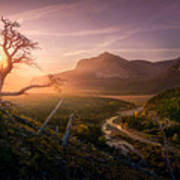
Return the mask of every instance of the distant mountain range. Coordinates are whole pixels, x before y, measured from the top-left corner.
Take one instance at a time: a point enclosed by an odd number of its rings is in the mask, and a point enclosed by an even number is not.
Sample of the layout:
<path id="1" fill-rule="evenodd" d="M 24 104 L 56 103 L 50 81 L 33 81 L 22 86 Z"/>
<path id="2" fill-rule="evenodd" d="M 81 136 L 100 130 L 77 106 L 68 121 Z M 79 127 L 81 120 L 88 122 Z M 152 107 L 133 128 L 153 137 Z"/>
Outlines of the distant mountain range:
<path id="1" fill-rule="evenodd" d="M 66 80 L 67 80 L 63 88 L 71 89 L 83 92 L 95 92 L 113 94 L 149 94 L 156 93 L 165 89 L 175 87 L 180 85 L 180 58 L 169 60 L 157 62 L 153 62 L 142 60 L 134 60 L 130 61 L 120 57 L 107 52 L 100 54 L 99 56 L 87 59 L 83 59 L 78 62 L 75 69 L 58 74 L 57 75 Z"/>

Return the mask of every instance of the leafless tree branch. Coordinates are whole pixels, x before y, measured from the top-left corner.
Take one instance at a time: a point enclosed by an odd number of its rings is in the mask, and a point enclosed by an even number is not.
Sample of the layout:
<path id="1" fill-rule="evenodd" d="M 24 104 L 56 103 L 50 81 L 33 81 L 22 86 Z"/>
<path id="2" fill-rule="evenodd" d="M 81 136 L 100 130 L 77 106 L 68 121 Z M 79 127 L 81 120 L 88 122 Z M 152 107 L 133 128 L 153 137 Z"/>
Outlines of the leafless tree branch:
<path id="1" fill-rule="evenodd" d="M 48 75 L 50 81 L 46 84 L 40 85 L 36 84 L 34 85 L 30 85 L 19 90 L 20 91 L 12 92 L 1 92 L 5 79 L 14 67 L 14 64 L 20 64 L 18 63 L 29 65 L 34 65 L 34 66 L 39 68 L 40 69 L 38 65 L 35 63 L 30 51 L 38 47 L 38 43 L 31 40 L 25 36 L 23 35 L 18 31 L 17 30 L 20 26 L 20 25 L 17 21 L 13 22 L 3 17 L 1 17 L 0 21 L 2 22 L 3 26 L 1 31 L 0 34 L 2 42 L 0 42 L 0 44 L 6 56 L 3 60 L 2 64 L 0 67 L 0 97 L 5 96 L 16 96 L 24 94 L 28 91 L 35 88 L 41 88 L 48 87 L 52 85 L 57 89 L 60 90 L 59 87 L 62 83 L 61 79 L 57 78 L 56 79 L 54 75 Z"/>
<path id="2" fill-rule="evenodd" d="M 35 88 L 40 88 L 49 87 L 53 84 L 51 83 L 46 83 L 48 84 L 40 85 L 31 85 L 21 89 L 21 90 L 14 92 L 4 92 L 0 93 L 0 96 L 16 96 L 24 94 L 28 91 Z"/>
<path id="3" fill-rule="evenodd" d="M 4 76 L 5 76 L 10 72 L 13 67 L 12 65 L 15 63 L 24 63 L 28 65 L 32 65 L 33 63 L 33 59 L 30 52 L 31 52 L 31 50 L 36 48 L 38 47 L 38 43 L 36 42 L 34 42 L 26 37 L 16 30 L 16 29 L 20 27 L 20 24 L 15 21 L 16 22 L 11 22 L 10 20 L 6 19 L 3 17 L 1 17 L 1 21 L 3 24 L 3 31 L 2 29 L 1 34 L 3 41 L 1 44 L 3 50 L 7 57 L 6 62 L 7 60 L 7 67 L 0 73 Z"/>

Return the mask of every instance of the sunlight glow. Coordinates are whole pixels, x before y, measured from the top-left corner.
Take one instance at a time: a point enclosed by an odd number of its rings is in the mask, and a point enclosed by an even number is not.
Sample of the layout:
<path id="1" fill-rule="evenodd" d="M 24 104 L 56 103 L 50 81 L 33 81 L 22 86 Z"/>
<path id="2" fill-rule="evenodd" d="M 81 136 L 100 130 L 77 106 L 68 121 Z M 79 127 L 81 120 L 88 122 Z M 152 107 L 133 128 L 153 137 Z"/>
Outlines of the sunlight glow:
<path id="1" fill-rule="evenodd" d="M 0 50 L 0 71 L 1 71 L 7 67 L 6 55 L 5 54 L 3 50 L 2 49 L 1 47 Z"/>

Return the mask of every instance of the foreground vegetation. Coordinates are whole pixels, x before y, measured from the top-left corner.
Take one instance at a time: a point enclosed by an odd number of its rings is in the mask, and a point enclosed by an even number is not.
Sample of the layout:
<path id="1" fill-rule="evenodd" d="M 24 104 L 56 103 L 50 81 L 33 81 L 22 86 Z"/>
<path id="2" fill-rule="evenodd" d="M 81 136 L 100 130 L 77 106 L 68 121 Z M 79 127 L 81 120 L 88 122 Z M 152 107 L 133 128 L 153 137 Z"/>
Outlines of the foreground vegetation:
<path id="1" fill-rule="evenodd" d="M 82 179 L 86 178 L 91 179 L 95 178 L 98 179 L 114 179 L 119 178 L 128 179 L 133 179 L 133 177 L 138 177 L 142 179 L 146 176 L 140 175 L 133 169 L 129 167 L 122 161 L 118 161 L 111 155 L 97 149 L 93 144 L 89 143 L 82 143 L 75 138 L 71 138 L 68 147 L 61 147 L 61 142 L 62 134 L 55 135 L 53 131 L 48 130 L 49 134 L 48 136 L 44 134 L 38 137 L 35 133 L 35 129 L 25 125 L 19 122 L 15 119 L 10 119 L 12 120 L 6 119 L 1 113 L 1 131 L 0 135 L 1 139 L 0 146 L 0 157 L 1 161 L 0 166 L 0 171 L 1 179 Z M 36 122 L 36 127 L 40 127 L 42 125 Z M 131 174 L 129 177 L 129 172 Z"/>
<path id="2" fill-rule="evenodd" d="M 123 117 L 116 121 L 116 123 L 120 123 L 123 128 L 127 129 L 140 136 L 145 138 L 149 138 L 155 142 L 164 143 L 164 136 L 161 131 L 160 124 L 161 124 L 164 130 L 166 136 L 168 140 L 168 144 L 172 151 L 168 154 L 171 161 L 173 170 L 177 178 L 180 176 L 179 171 L 180 167 L 179 163 L 180 161 L 179 157 L 180 139 L 179 131 L 180 133 L 180 118 L 179 120 L 180 114 L 180 88 L 173 88 L 175 89 L 168 90 L 150 99 L 145 106 L 144 111 L 140 113 L 135 113 L 133 116 Z M 141 150 L 141 151 L 151 165 L 158 168 L 162 173 L 167 171 L 165 160 L 165 156 L 162 150 L 158 147 L 153 147 L 153 146 L 135 142 L 131 142 L 135 145 L 134 146 Z M 124 139 L 127 138 L 122 135 L 124 134 L 119 133 L 119 136 Z"/>
<path id="3" fill-rule="evenodd" d="M 17 98 L 12 101 L 16 104 L 16 110 L 10 109 L 12 113 L 27 119 L 30 124 L 24 124 L 21 119 L 11 118 L 3 113 L 0 114 L 1 120 L 0 140 L 1 153 L 0 174 L 2 178 L 7 179 L 19 178 L 28 179 L 97 179 L 154 179 L 147 172 L 142 171 L 139 167 L 154 171 L 159 176 L 158 179 L 168 179 L 169 175 L 164 158 L 164 152 L 158 147 L 132 140 L 119 131 L 114 131 L 114 137 L 122 139 L 133 145 L 144 157 L 146 162 L 143 162 L 133 153 L 128 154 L 128 157 L 124 156 L 121 152 L 107 146 L 101 130 L 101 127 L 105 119 L 115 115 L 117 111 L 129 109 L 136 107 L 132 104 L 124 101 L 112 99 L 94 97 L 76 96 L 66 96 L 62 105 L 48 125 L 45 132 L 41 135 L 37 135 L 37 132 L 48 115 L 57 103 L 60 98 L 56 95 L 43 95 L 35 94 L 24 98 Z M 157 125 L 153 120 L 147 118 L 147 114 L 144 112 L 130 117 L 126 117 L 122 118 L 120 123 L 126 128 L 133 128 L 144 133 L 148 138 L 152 138 L 162 143 L 162 137 Z M 76 116 L 74 119 L 69 143 L 67 147 L 62 146 L 62 140 L 69 117 L 73 112 Z M 172 161 L 172 167 L 177 178 L 179 175 L 179 158 L 175 157 L 173 153 L 170 153 L 169 156 Z M 57 125 L 59 128 L 59 133 L 54 132 Z"/>
<path id="4" fill-rule="evenodd" d="M 0 157 L 1 161 L 0 166 L 0 173 L 1 179 L 95 179 L 151 179 L 148 175 L 141 173 L 136 169 L 132 168 L 125 158 L 112 149 L 106 147 L 99 129 L 102 120 L 118 110 L 118 108 L 128 108 L 132 106 L 131 104 L 121 101 L 109 99 L 105 99 L 82 97 L 72 97 L 66 98 L 64 104 L 46 130 L 42 135 L 37 135 L 37 131 L 42 125 L 41 121 L 46 117 L 45 113 L 51 111 L 50 104 L 50 99 L 48 96 L 42 104 L 35 107 L 33 112 L 33 106 L 28 105 L 29 109 L 25 107 L 18 112 L 13 109 L 8 110 L 4 107 L 2 107 L 5 111 L 17 116 L 8 115 L 2 111 L 0 113 Z M 69 115 L 72 111 L 76 112 L 77 116 L 73 123 L 73 131 L 67 147 L 61 145 L 65 127 Z M 25 117 L 27 121 L 26 124 L 23 117 L 19 118 L 21 111 L 32 114 L 30 116 L 39 119 L 37 120 Z M 61 123 L 59 134 L 55 132 L 52 127 L 57 124 L 57 121 Z M 19 108 L 21 105 L 19 101 Z"/>
<path id="5" fill-rule="evenodd" d="M 180 133 L 179 135 L 180 129 L 180 88 L 175 88 L 166 91 L 154 97 L 149 101 L 145 107 L 146 110 L 149 111 L 153 111 L 157 112 L 158 115 L 163 122 L 164 120 L 167 125 L 165 130 L 167 137 L 168 135 L 169 140 L 174 141 L 172 142 L 179 143 L 180 145 Z"/>
<path id="6" fill-rule="evenodd" d="M 159 133 L 159 127 L 153 114 L 157 114 L 156 115 L 165 128 L 165 132 L 169 140 L 175 143 L 180 143 L 180 134 L 179 136 L 180 126 L 180 88 L 175 88 L 166 91 L 150 99 L 145 106 L 144 111 L 140 113 L 137 113 L 133 116 L 127 117 L 123 117 L 121 121 L 123 125 L 129 128 L 136 129 L 139 131 L 144 131 L 142 132 L 150 134 L 153 136 L 158 137 Z"/>
<path id="7" fill-rule="evenodd" d="M 146 108 L 148 110 L 157 111 L 161 118 L 166 117 L 173 121 L 180 122 L 180 102 L 180 88 L 173 88 L 175 89 L 170 89 L 161 93 L 158 95 L 150 99 L 146 105 L 145 109 Z"/>

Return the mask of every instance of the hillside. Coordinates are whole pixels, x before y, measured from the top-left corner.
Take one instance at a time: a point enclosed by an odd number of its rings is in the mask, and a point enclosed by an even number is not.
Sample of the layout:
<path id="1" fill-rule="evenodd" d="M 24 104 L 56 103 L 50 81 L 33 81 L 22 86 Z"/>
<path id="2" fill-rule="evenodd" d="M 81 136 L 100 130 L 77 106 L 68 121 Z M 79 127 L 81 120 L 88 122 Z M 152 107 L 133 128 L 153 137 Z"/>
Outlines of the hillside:
<path id="1" fill-rule="evenodd" d="M 154 142 L 158 142 L 162 147 L 168 147 L 168 157 L 170 161 L 172 167 L 172 171 L 177 179 L 180 177 L 179 171 L 180 167 L 180 161 L 179 157 L 180 151 L 179 152 L 180 146 L 180 134 L 179 136 L 180 128 L 180 119 L 179 121 L 180 113 L 180 88 L 174 88 L 162 92 L 157 95 L 151 98 L 147 103 L 144 108 L 142 107 L 142 111 L 140 112 L 137 111 L 129 116 L 122 116 L 114 121 L 118 125 L 119 125 L 122 132 L 128 132 L 134 137 L 142 138 L 148 140 L 150 140 Z M 152 164 L 159 167 L 164 174 L 167 169 L 166 168 L 162 171 L 163 167 L 168 167 L 164 164 L 165 162 L 165 155 L 162 150 L 162 152 L 158 154 L 156 149 L 154 152 L 157 153 L 155 156 L 146 157 Z M 141 151 L 146 155 L 147 151 L 145 150 L 146 148 L 143 144 Z M 127 139 L 127 133 L 126 136 L 123 136 L 123 133 L 119 133 L 121 138 Z M 152 159 L 159 156 L 159 160 L 155 163 Z M 139 147 L 136 141 L 134 146 Z M 164 158 L 164 162 L 162 161 Z M 167 146 L 166 145 L 167 142 Z"/>
<path id="2" fill-rule="evenodd" d="M 4 106 L 0 108 L 0 115 L 1 119 L 0 124 L 0 145 L 1 149 L 0 152 L 1 156 L 0 171 L 1 179 L 12 179 L 16 178 L 29 179 L 113 179 L 152 179 L 152 171 L 158 176 L 158 179 L 168 179 L 168 173 L 161 149 L 157 146 L 153 146 L 135 141 L 125 136 L 114 130 L 113 135 L 114 138 L 126 141 L 140 151 L 147 161 L 147 164 L 141 160 L 137 154 L 131 151 L 126 155 L 117 149 L 111 148 L 106 144 L 106 140 L 102 131 L 102 125 L 108 117 L 116 116 L 118 111 L 122 111 L 135 108 L 133 104 L 120 100 L 94 97 L 76 96 L 65 96 L 65 100 L 62 106 L 55 115 L 44 132 L 40 135 L 36 134 L 47 116 L 59 100 L 59 96 L 55 95 L 35 94 L 31 96 L 15 98 L 13 102 L 17 104 L 16 108 L 7 110 Z M 142 121 L 135 121 L 136 119 L 128 123 L 128 126 L 134 125 L 142 130 L 151 130 L 156 140 L 161 139 L 157 127 L 153 125 L 151 121 L 146 120 L 141 118 Z M 75 113 L 76 117 L 74 118 L 69 143 L 67 147 L 62 146 L 62 140 L 70 113 Z M 176 172 L 175 175 L 179 177 L 179 158 L 174 157 L 170 152 L 170 156 L 173 161 L 173 167 Z M 59 128 L 59 133 L 54 132 L 57 125 Z M 127 122 L 125 126 L 127 127 Z"/>
<path id="3" fill-rule="evenodd" d="M 138 177 L 138 179 L 152 179 L 150 176 L 135 168 L 131 165 L 131 161 L 129 161 L 119 153 L 107 147 L 104 143 L 101 133 L 99 133 L 98 128 L 103 120 L 117 110 L 117 108 L 130 106 L 132 105 L 122 101 L 92 98 L 70 98 L 65 103 L 65 110 L 63 110 L 64 114 L 60 112 L 57 120 L 57 115 L 54 120 L 60 123 L 58 119 L 62 119 L 66 123 L 61 123 L 60 132 L 56 134 L 53 129 L 48 127 L 41 135 L 35 134 L 42 125 L 40 121 L 29 118 L 24 116 L 20 116 L 18 112 L 14 109 L 7 109 L 1 106 L 0 115 L 1 120 L 0 123 L 0 175 L 2 180 L 9 179 L 54 179 L 52 180 L 61 179 L 125 179 L 134 179 Z M 66 116 L 73 111 L 67 107 L 71 104 L 75 111 L 78 103 L 79 107 L 77 109 L 79 113 L 77 118 L 73 124 L 72 135 L 66 148 L 61 145 L 65 127 L 67 123 Z M 49 110 L 49 104 L 45 104 L 43 103 L 40 108 L 42 112 L 36 112 L 36 108 L 31 109 L 30 113 L 38 115 L 38 119 L 44 119 L 43 113 L 46 109 L 42 106 L 46 105 Z M 88 119 L 88 114 L 86 113 L 93 114 L 93 118 Z M 98 111 L 104 110 L 106 112 L 99 115 Z M 86 101 L 85 108 L 81 109 Z M 95 101 L 97 103 L 90 104 Z M 50 127 L 54 124 L 53 122 Z"/>
<path id="4" fill-rule="evenodd" d="M 75 69 L 65 72 L 56 75 L 66 80 L 65 86 L 64 87 L 66 90 L 69 89 L 88 92 L 94 92 L 110 94 L 148 94 L 157 93 L 168 88 L 175 87 L 180 85 L 180 75 L 179 66 L 180 58 L 174 59 L 174 60 L 155 62 L 155 63 L 148 61 L 140 60 L 136 60 L 130 61 L 115 55 L 106 52 L 94 58 L 80 60 L 77 64 Z"/>
<path id="5" fill-rule="evenodd" d="M 146 109 L 151 110 L 158 112 L 161 117 L 166 117 L 173 121 L 179 122 L 180 124 L 180 118 L 179 120 L 180 114 L 180 88 L 174 88 L 165 91 L 154 97 L 150 99 L 146 105 Z"/>
<path id="6" fill-rule="evenodd" d="M 123 119 L 122 123 L 126 124 L 128 128 L 137 129 L 135 130 L 141 131 L 157 139 L 162 140 L 161 134 L 159 132 L 159 125 L 157 124 L 157 120 L 163 124 L 165 133 L 167 137 L 170 144 L 173 144 L 178 147 L 180 147 L 176 145 L 180 144 L 180 137 L 179 133 L 180 129 L 180 118 L 179 120 L 180 114 L 180 88 L 175 88 L 164 91 L 156 96 L 152 97 L 146 104 L 143 112 Z"/>
<path id="7" fill-rule="evenodd" d="M 176 143 L 180 143 L 180 137 L 179 133 L 180 129 L 180 118 L 179 120 L 180 114 L 180 88 L 174 88 L 165 91 L 154 97 L 149 100 L 145 107 L 146 110 L 149 111 L 154 111 L 158 113 L 159 117 L 163 120 L 167 127 L 165 130 L 166 133 L 169 138 L 169 140 L 173 141 Z"/>

